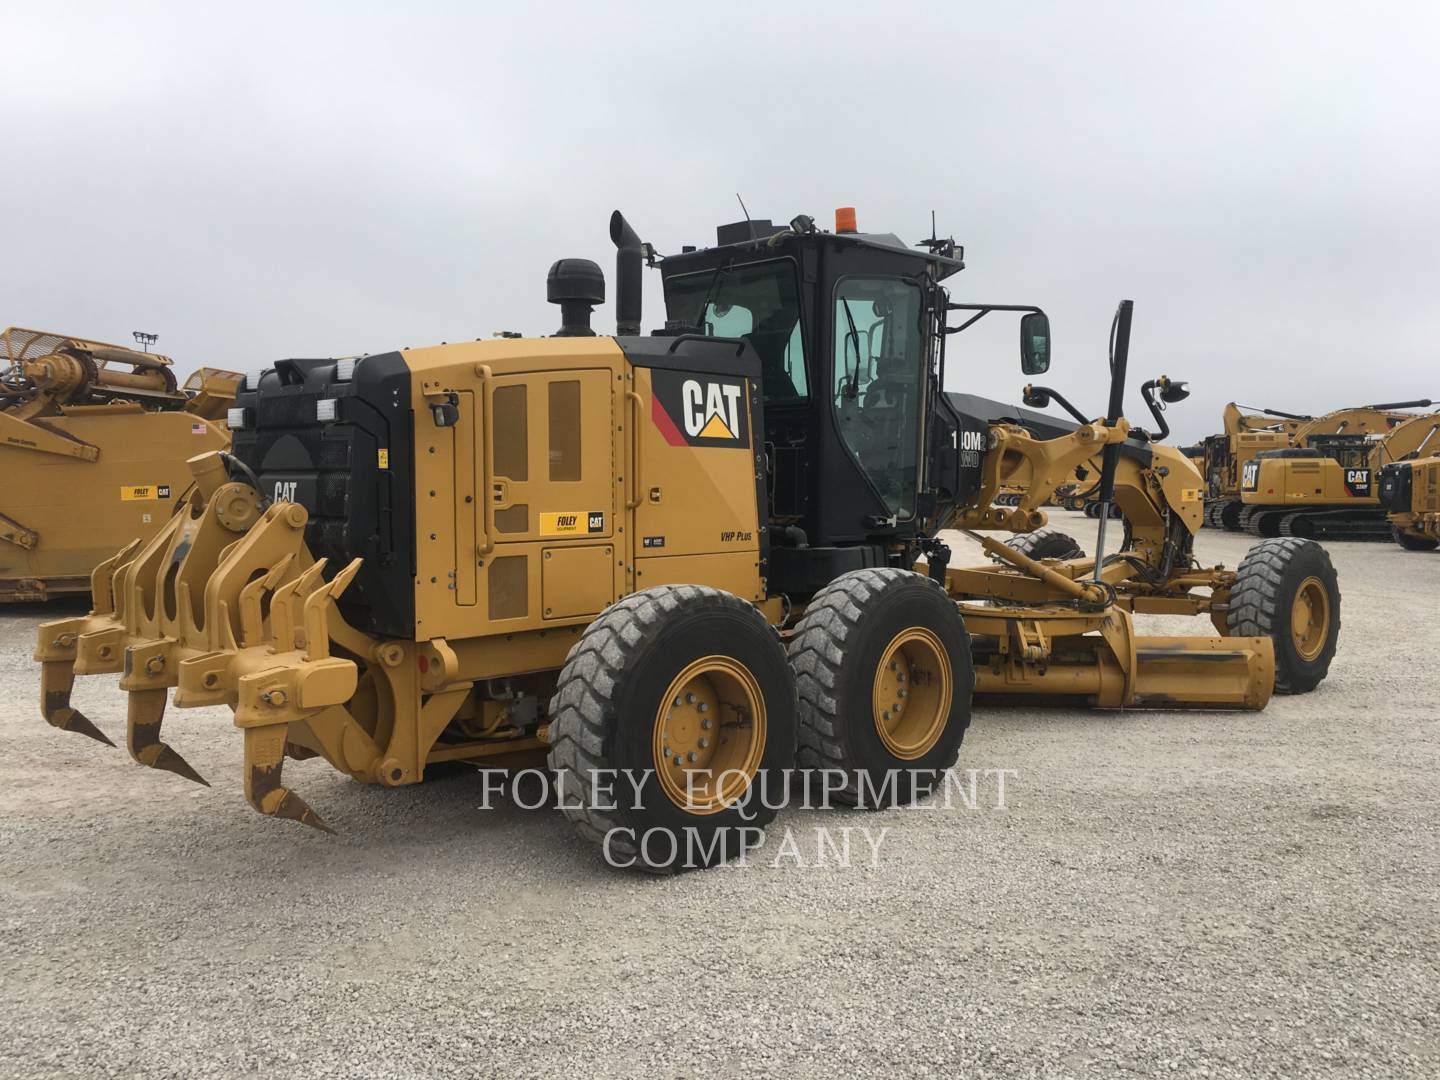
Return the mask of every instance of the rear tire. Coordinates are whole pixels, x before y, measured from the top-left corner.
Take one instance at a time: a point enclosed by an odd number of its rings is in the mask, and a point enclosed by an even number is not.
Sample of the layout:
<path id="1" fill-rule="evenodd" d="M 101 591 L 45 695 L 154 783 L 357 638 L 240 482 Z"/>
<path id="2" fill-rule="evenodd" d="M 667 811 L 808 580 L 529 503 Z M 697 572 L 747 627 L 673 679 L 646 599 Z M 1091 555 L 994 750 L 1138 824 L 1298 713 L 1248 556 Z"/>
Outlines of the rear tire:
<path id="1" fill-rule="evenodd" d="M 1252 547 L 1238 568 L 1236 581 L 1230 593 L 1227 627 L 1230 636 L 1266 636 L 1273 641 L 1276 665 L 1275 691 L 1283 695 L 1311 692 L 1326 676 L 1337 645 L 1340 623 L 1340 594 L 1336 572 L 1325 549 L 1314 541 L 1284 537 L 1266 540 Z"/>
<path id="2" fill-rule="evenodd" d="M 854 571 L 837 578 L 816 595 L 797 626 L 787 651 L 798 689 L 800 728 L 799 764 L 807 771 L 825 770 L 825 790 L 846 804 L 872 809 L 885 805 L 905 805 L 931 791 L 956 760 L 970 717 L 974 681 L 969 636 L 956 606 L 936 581 L 912 572 L 887 568 Z M 835 769 L 845 774 L 843 791 L 830 782 Z"/>
<path id="3" fill-rule="evenodd" d="M 1392 536 L 1397 544 L 1406 550 L 1427 552 L 1436 550 L 1440 545 L 1440 541 L 1430 537 L 1413 535 L 1405 532 L 1397 526 L 1391 525 Z"/>
<path id="4" fill-rule="evenodd" d="M 601 846 L 609 863 L 663 874 L 721 863 L 756 843 L 777 809 L 765 793 L 785 791 L 785 772 L 793 765 L 796 749 L 795 684 L 778 637 L 753 605 L 725 591 L 697 585 L 671 585 L 642 590 L 611 605 L 593 622 L 569 653 L 550 704 L 550 766 L 557 774 L 562 810 L 585 838 Z M 642 778 L 636 791 L 627 777 Z"/>
<path id="5" fill-rule="evenodd" d="M 1078 543 L 1069 535 L 1049 527 L 1044 527 L 1033 532 L 1014 535 L 1004 542 L 1010 547 L 1034 559 L 1075 559 L 1084 557 L 1084 552 Z"/>

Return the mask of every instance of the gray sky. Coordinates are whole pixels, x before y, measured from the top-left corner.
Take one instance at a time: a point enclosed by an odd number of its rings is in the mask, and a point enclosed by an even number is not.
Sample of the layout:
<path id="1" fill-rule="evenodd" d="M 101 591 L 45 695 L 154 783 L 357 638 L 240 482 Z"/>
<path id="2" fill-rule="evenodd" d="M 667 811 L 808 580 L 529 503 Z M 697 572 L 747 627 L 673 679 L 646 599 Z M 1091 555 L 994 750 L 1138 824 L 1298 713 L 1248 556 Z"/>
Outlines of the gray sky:
<path id="1" fill-rule="evenodd" d="M 1048 381 L 1093 414 L 1103 411 L 1105 332 L 1120 297 L 1137 301 L 1132 372 L 1188 378 L 1196 394 L 1169 417 L 1185 440 L 1215 429 L 1225 400 L 1305 411 L 1440 393 L 1434 310 L 1440 283 L 1440 9 L 1432 4 L 922 4 L 618 5 L 281 3 L 8 6 L 0 115 L 10 152 L 0 182 L 6 235 L 0 320 L 114 340 L 151 329 L 186 371 L 204 362 L 245 369 L 285 356 L 337 355 L 485 336 L 502 329 L 550 333 L 559 313 L 544 302 L 544 272 L 558 256 L 590 256 L 614 275 L 606 219 L 617 206 L 660 251 L 713 242 L 715 223 L 737 219 L 736 190 L 755 216 L 783 220 L 804 211 L 828 225 L 835 205 L 856 205 L 862 230 L 926 236 L 930 209 L 966 249 L 969 269 L 950 282 L 955 299 L 1041 304 L 1052 316 L 1056 360 Z M 1011 322 L 951 364 L 950 387 L 1014 400 L 1022 381 Z M 662 320 L 657 276 L 647 274 L 646 327 Z"/>

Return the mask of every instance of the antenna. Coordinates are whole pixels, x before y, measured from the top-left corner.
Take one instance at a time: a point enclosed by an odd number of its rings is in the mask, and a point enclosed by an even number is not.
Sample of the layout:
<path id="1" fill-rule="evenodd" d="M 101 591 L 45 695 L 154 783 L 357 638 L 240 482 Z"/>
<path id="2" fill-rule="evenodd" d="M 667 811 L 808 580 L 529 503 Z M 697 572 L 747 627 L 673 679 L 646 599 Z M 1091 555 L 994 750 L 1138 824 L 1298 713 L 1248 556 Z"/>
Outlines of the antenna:
<path id="1" fill-rule="evenodd" d="M 963 264 L 964 250 L 956 245 L 953 236 L 943 240 L 939 239 L 936 221 L 936 212 L 932 208 L 932 233 L 930 238 L 921 241 L 914 246 L 924 247 L 934 255 L 950 259 L 955 259 Z"/>
<path id="2" fill-rule="evenodd" d="M 133 331 L 132 335 L 135 341 L 141 344 L 144 352 L 148 354 L 149 346 L 158 341 L 158 334 L 139 331 Z"/>
<path id="3" fill-rule="evenodd" d="M 752 242 L 758 241 L 753 223 L 742 199 L 737 191 L 736 196 L 746 220 Z"/>

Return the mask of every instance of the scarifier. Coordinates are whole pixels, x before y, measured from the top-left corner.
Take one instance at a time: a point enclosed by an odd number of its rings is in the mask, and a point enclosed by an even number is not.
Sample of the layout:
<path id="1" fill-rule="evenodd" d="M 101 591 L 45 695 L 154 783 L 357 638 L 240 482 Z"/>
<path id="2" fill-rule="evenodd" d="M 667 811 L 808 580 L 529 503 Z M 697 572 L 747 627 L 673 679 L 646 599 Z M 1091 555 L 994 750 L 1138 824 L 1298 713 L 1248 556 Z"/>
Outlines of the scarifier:
<path id="1" fill-rule="evenodd" d="M 1336 576 L 1322 548 L 1296 539 L 1260 543 L 1236 571 L 1200 564 L 1192 545 L 1201 520 L 1202 478 L 1190 459 L 1167 445 L 1162 406 L 1186 397 L 1184 385 L 1160 376 L 1141 389 L 1158 429 L 1136 429 L 1122 415 L 1132 306 L 1122 302 L 1113 323 L 1108 411 L 1087 417 L 1051 388 L 1027 386 L 1025 409 L 943 390 L 948 342 L 979 319 L 1019 315 L 1022 370 L 1036 376 L 1050 367 L 1050 322 L 1037 306 L 953 303 L 942 282 L 963 268 L 963 249 L 935 235 L 917 247 L 855 228 L 852 210 L 825 232 L 809 217 L 721 226 L 715 246 L 659 257 L 616 212 L 618 334 L 596 337 L 589 317 L 606 292 L 600 267 L 582 258 L 555 263 L 547 287 L 564 320 L 554 337 L 479 341 L 363 356 L 353 361 L 283 360 L 238 395 L 233 459 L 210 453 L 192 460 L 196 487 L 161 535 L 119 553 L 94 573 L 92 614 L 45 623 L 38 636 L 44 715 L 53 726 L 100 734 L 69 702 L 74 674 L 123 673 L 130 753 L 147 766 L 195 774 L 160 735 L 167 691 L 178 706 L 229 705 L 244 736 L 244 791 L 256 810 L 325 827 L 318 814 L 282 782 L 283 759 L 317 756 L 365 783 L 409 785 L 440 761 L 515 764 L 547 754 L 580 834 L 655 871 L 678 869 L 676 853 L 642 843 L 654 830 L 685 830 L 706 863 L 736 854 L 731 838 L 766 824 L 775 810 L 754 793 L 789 767 L 840 770 L 849 802 L 886 787 L 905 799 L 929 792 L 956 760 L 975 697 L 1111 707 L 1262 709 L 1274 692 L 1306 692 L 1326 676 L 1340 624 Z M 1090 459 L 1099 460 L 1100 554 L 1111 503 L 1123 512 L 1120 553 L 1086 558 L 1075 541 L 1047 531 L 1041 505 Z M 1217 636 L 1140 636 L 1136 614 L 1207 616 Z M 668 319 L 662 332 L 639 334 L 644 262 L 660 268 Z M 973 535 L 994 562 L 952 568 L 942 529 Z M 592 782 L 609 769 L 644 777 L 635 799 L 613 800 Z M 998 530 L 1023 534 L 1011 545 L 981 534 Z M 1017 506 L 994 505 L 1005 489 L 1021 493 Z M 1074 423 L 1036 411 L 1055 403 Z"/>

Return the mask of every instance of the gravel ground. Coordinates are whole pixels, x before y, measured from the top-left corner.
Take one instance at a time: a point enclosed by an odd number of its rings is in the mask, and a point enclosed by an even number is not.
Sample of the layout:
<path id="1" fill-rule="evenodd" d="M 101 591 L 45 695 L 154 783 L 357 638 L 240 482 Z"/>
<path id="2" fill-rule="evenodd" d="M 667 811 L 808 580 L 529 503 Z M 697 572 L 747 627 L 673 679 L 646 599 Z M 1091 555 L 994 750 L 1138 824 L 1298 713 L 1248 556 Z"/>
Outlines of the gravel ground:
<path id="1" fill-rule="evenodd" d="M 1433 661 L 1440 559 L 1383 544 L 1331 547 L 1344 595 L 1344 631 L 1330 679 L 1310 696 L 1276 699 L 1262 715 L 978 709 L 959 767 L 1007 772 L 1004 810 L 995 773 L 978 775 L 978 805 L 856 813 L 785 810 L 749 864 L 659 881 L 607 870 L 556 811 L 480 810 L 476 776 L 460 772 L 419 787 L 388 791 L 348 781 L 317 761 L 287 765 L 287 779 L 341 832 L 332 837 L 254 815 L 240 794 L 240 741 L 226 710 L 171 710 L 168 737 L 216 788 L 135 767 L 124 753 L 48 729 L 37 714 L 33 624 L 76 607 L 19 608 L 0 614 L 0 885 L 4 975 L 0 987 L 0 1074 L 7 1076 L 306 1076 L 864 1074 L 1039 1076 L 1434 1076 L 1440 1073 L 1440 916 L 1436 830 L 1440 684 Z M 817 865 L 816 825 L 887 831 L 874 861 L 857 831 L 852 866 Z M 76 703 L 116 738 L 123 730 L 123 699 L 108 677 L 81 681 Z M 1201 557 L 1235 565 L 1247 539 L 1204 531 Z M 1141 625 L 1206 633 L 1199 620 L 1151 619 Z M 1088 542 L 1095 524 L 1061 513 L 1057 522 Z M 806 866 L 780 854 L 787 829 Z"/>

